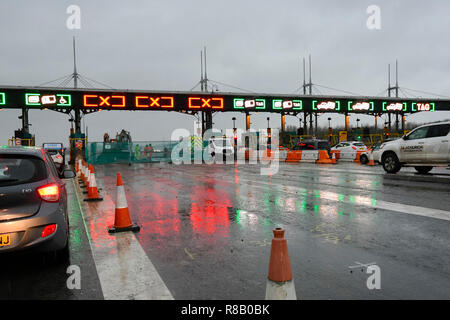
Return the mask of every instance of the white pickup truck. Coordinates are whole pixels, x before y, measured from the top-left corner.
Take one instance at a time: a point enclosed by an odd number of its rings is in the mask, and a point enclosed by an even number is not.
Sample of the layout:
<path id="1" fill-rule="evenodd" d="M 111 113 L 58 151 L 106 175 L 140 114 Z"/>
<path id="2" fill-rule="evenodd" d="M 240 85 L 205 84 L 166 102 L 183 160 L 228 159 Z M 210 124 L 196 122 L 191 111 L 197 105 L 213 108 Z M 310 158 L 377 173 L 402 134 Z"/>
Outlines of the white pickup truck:
<path id="1" fill-rule="evenodd" d="M 214 157 L 217 155 L 223 156 L 232 155 L 234 154 L 234 148 L 232 144 L 231 139 L 227 138 L 222 138 L 215 137 L 211 138 L 208 145 L 211 156 Z"/>
<path id="2" fill-rule="evenodd" d="M 389 173 L 396 173 L 404 166 L 412 166 L 420 173 L 424 174 L 429 172 L 434 166 L 450 166 L 450 122 L 441 122 L 421 126 L 415 129 L 400 139 L 384 143 L 380 147 L 380 157 L 384 170 Z"/>

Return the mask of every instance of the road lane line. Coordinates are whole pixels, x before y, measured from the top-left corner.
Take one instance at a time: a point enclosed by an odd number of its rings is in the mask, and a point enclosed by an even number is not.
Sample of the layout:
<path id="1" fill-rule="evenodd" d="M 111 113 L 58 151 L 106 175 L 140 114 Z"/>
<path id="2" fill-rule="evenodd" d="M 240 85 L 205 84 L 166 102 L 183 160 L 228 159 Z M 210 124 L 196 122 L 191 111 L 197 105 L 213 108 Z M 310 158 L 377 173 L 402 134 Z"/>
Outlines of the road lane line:
<path id="1" fill-rule="evenodd" d="M 348 204 L 364 206 L 376 209 L 381 209 L 389 211 L 404 213 L 421 216 L 433 218 L 450 221 L 450 211 L 416 206 L 397 203 L 380 200 L 374 198 L 356 195 L 346 195 L 343 199 L 340 194 L 328 191 L 309 189 L 293 186 L 286 186 L 286 188 L 299 190 L 304 192 L 313 191 L 319 191 L 321 199 L 338 202 L 343 202 Z M 255 184 L 262 184 L 272 186 L 274 185 L 268 182 L 251 180 L 239 177 L 239 182 L 244 181 L 251 182 Z M 283 192 L 289 192 L 288 190 Z"/>
<path id="2" fill-rule="evenodd" d="M 108 300 L 173 300 L 174 298 L 159 275 L 156 269 L 144 251 L 133 233 L 127 232 L 117 234 L 113 236 L 108 235 L 106 228 L 101 232 L 92 237 L 91 233 L 86 223 L 87 218 L 85 212 L 82 207 L 78 193 L 79 191 L 72 180 L 72 186 L 74 190 L 88 237 L 101 286 L 104 298 Z"/>

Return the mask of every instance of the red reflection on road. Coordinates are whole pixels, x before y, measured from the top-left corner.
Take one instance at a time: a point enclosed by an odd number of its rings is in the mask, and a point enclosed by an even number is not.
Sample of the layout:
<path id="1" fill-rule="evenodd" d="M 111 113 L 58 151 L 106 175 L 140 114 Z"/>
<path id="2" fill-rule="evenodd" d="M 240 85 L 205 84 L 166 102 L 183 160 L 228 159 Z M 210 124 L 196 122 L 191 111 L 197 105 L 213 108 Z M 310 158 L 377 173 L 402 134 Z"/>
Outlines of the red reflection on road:
<path id="1" fill-rule="evenodd" d="M 150 199 L 140 199 L 138 206 L 134 206 L 137 211 L 140 223 L 144 229 L 154 235 L 163 236 L 173 236 L 175 232 L 179 234 L 181 225 L 179 215 L 178 201 L 176 198 L 172 199 L 165 198 L 155 193 L 147 193 L 150 197 Z"/>
<path id="2" fill-rule="evenodd" d="M 190 218 L 193 232 L 202 235 L 209 235 L 214 234 L 222 236 L 228 235 L 230 222 L 229 220 L 228 207 L 232 207 L 230 198 L 227 192 L 209 187 L 194 187 L 191 194 L 191 207 Z"/>

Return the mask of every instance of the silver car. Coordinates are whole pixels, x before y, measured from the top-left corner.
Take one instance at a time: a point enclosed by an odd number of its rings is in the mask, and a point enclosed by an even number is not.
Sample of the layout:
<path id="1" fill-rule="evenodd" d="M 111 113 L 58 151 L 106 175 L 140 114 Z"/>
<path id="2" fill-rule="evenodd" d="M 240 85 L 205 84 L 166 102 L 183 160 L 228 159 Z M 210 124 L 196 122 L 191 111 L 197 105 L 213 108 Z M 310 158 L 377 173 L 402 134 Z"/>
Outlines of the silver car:
<path id="1" fill-rule="evenodd" d="M 0 150 L 0 256 L 4 253 L 28 249 L 44 252 L 49 252 L 52 256 L 64 259 L 68 257 L 68 243 L 69 225 L 67 209 L 67 194 L 63 178 L 72 178 L 76 174 L 71 170 L 65 170 L 61 173 L 57 172 L 55 165 L 50 156 L 44 149 L 31 147 L 10 147 L 2 146 Z"/>

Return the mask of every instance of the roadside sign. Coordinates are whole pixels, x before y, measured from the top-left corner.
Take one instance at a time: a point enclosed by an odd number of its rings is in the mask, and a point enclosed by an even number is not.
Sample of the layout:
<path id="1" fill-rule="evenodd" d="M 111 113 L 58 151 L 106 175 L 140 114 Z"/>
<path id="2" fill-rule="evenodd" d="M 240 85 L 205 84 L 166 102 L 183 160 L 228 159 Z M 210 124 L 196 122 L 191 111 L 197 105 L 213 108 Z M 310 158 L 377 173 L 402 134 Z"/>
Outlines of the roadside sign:
<path id="1" fill-rule="evenodd" d="M 339 131 L 339 142 L 346 141 L 347 141 L 348 137 L 347 131 Z"/>

